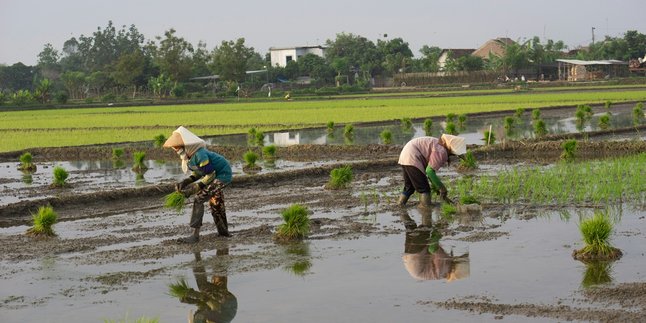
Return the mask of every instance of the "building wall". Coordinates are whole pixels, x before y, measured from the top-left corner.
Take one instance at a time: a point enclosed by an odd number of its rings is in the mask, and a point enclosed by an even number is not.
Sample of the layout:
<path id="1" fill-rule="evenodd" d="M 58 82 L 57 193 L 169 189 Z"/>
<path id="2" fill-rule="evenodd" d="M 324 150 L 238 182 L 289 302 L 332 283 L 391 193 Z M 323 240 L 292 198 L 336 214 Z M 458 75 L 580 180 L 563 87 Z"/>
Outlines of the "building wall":
<path id="1" fill-rule="evenodd" d="M 299 58 L 307 54 L 313 54 L 321 57 L 325 57 L 324 49 L 320 47 L 296 47 L 294 48 L 283 48 L 277 49 L 271 48 L 270 50 L 271 62 L 272 66 L 285 67 L 290 60 L 298 61 Z"/>

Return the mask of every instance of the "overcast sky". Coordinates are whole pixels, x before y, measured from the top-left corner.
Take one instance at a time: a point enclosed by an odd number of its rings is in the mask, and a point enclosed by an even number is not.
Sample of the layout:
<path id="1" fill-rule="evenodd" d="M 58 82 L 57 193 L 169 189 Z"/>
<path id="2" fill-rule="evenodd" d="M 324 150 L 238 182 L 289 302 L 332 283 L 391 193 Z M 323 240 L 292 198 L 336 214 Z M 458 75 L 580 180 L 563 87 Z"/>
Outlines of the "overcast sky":
<path id="1" fill-rule="evenodd" d="M 12 65 L 17 62 L 34 65 L 45 44 L 50 43 L 60 52 L 65 40 L 82 35 L 91 36 L 98 26 L 103 30 L 111 19 L 116 28 L 133 25 L 150 41 L 173 27 L 178 37 L 182 37 L 194 45 L 203 40 L 210 51 L 224 40 L 234 40 L 244 36 L 246 45 L 264 55 L 270 47 L 281 47 L 324 44 L 327 39 L 335 39 L 337 33 L 351 33 L 365 37 L 375 42 L 386 34 L 389 39 L 400 37 L 408 43 L 417 58 L 422 45 L 437 46 L 443 48 L 477 48 L 490 38 L 507 37 L 516 40 L 538 36 L 544 39 L 563 40 L 570 49 L 590 44 L 593 26 L 596 41 L 607 35 L 621 37 L 626 30 L 636 30 L 646 35 L 646 0 L 547 0 L 537 1 L 515 0 L 377 0 L 367 1 L 345 0 L 284 0 L 262 1 L 251 0 L 227 1 L 205 0 L 61 0 L 57 1 L 31 0 L 0 0 L 0 64 Z"/>

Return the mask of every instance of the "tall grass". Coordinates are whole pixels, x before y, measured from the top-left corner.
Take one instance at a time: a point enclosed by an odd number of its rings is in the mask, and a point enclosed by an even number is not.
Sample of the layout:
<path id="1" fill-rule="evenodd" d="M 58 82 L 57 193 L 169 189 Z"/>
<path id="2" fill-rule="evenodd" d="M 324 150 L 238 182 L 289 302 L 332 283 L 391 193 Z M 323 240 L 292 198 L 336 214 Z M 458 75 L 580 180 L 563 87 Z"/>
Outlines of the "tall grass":
<path id="1" fill-rule="evenodd" d="M 492 176 L 485 176 L 477 178 L 464 177 L 457 181 L 451 189 L 464 194 L 468 192 L 480 199 L 498 203 L 506 203 L 510 204 L 520 202 L 541 205 L 564 205 L 575 203 L 609 204 L 631 202 L 640 205 L 646 205 L 646 181 L 643 176 L 646 172 L 646 152 L 636 155 L 597 161 L 589 161 L 574 163 L 558 163 L 550 167 L 515 167 Z"/>
<path id="2" fill-rule="evenodd" d="M 285 241 L 302 239 L 302 238 L 306 237 L 309 232 L 310 224 L 309 215 L 308 217 L 309 211 L 305 206 L 298 204 L 294 204 L 281 212 L 284 223 L 278 226 L 276 233 L 277 239 Z"/>
<path id="3" fill-rule="evenodd" d="M 350 165 L 345 166 L 333 169 L 330 173 L 330 179 L 327 185 L 328 188 L 333 189 L 343 189 L 348 187 L 351 182 L 353 178 L 353 171 Z"/>
<path id="4" fill-rule="evenodd" d="M 432 130 L 433 120 L 429 118 L 428 118 L 424 120 L 423 124 L 423 128 L 426 136 L 431 136 L 432 134 Z"/>
<path id="5" fill-rule="evenodd" d="M 33 221 L 33 226 L 27 230 L 27 234 L 31 235 L 42 236 L 54 236 L 56 235 L 52 227 L 56 222 L 58 217 L 56 213 L 51 206 L 42 206 L 38 209 L 37 213 L 32 215 Z"/>
<path id="6" fill-rule="evenodd" d="M 53 184 L 51 184 L 55 187 L 63 187 L 67 185 L 66 181 L 69 175 L 69 174 L 64 168 L 60 166 L 56 166 L 53 170 Z"/>

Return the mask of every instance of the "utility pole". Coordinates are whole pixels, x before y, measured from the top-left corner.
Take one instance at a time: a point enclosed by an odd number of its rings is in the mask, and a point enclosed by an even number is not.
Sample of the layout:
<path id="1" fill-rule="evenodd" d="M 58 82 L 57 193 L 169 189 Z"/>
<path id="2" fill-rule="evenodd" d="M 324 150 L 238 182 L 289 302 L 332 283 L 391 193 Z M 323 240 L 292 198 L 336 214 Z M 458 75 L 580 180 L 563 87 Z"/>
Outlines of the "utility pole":
<path id="1" fill-rule="evenodd" d="M 595 41 L 595 37 L 594 33 L 595 27 L 592 27 L 592 45 L 594 45 Z"/>

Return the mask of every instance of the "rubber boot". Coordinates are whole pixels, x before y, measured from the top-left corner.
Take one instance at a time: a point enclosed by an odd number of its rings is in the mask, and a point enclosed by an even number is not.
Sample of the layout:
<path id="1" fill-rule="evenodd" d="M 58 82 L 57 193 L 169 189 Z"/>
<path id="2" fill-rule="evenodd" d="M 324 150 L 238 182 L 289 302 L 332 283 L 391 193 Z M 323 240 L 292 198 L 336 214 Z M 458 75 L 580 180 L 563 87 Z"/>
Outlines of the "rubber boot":
<path id="1" fill-rule="evenodd" d="M 422 193 L 418 195 L 420 196 L 420 202 L 418 205 L 419 207 L 424 208 L 429 208 L 432 206 L 432 202 L 430 193 Z"/>
<path id="2" fill-rule="evenodd" d="M 228 227 L 227 218 L 225 214 L 215 215 L 214 218 L 215 224 L 219 235 L 222 236 L 226 237 L 230 237 L 231 235 L 228 230 Z"/>
<path id="3" fill-rule="evenodd" d="M 406 194 L 401 194 L 397 202 L 397 205 L 403 207 L 405 206 L 409 198 L 409 196 L 404 195 Z"/>
<path id="4" fill-rule="evenodd" d="M 199 242 L 199 234 L 200 228 L 194 228 L 194 231 L 192 235 L 187 237 L 180 238 L 177 240 L 179 243 L 192 244 Z"/>

